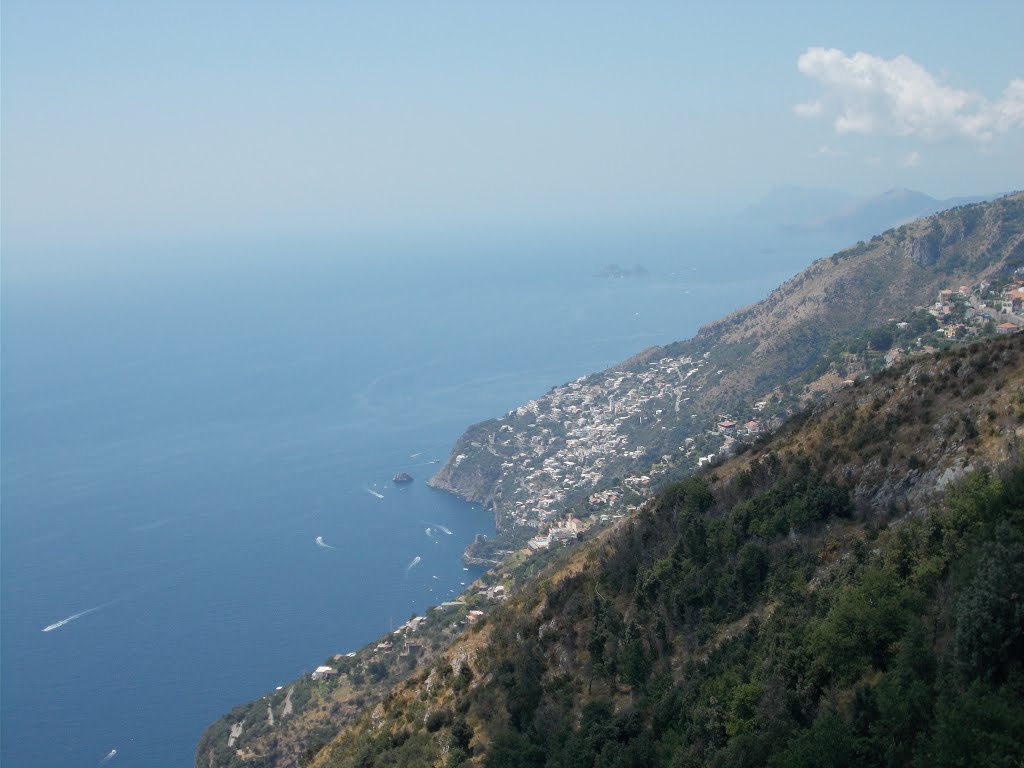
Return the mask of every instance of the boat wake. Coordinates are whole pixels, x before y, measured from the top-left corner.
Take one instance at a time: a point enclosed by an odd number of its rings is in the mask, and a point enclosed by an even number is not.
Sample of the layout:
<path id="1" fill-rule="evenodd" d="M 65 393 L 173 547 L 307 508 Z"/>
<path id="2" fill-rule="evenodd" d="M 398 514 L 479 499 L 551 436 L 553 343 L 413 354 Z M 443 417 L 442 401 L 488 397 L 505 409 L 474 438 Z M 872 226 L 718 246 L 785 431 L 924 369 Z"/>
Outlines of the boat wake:
<path id="1" fill-rule="evenodd" d="M 415 556 L 407 567 L 406 572 L 406 576 L 410 573 L 412 569 L 420 563 L 422 559 L 420 556 Z"/>
<path id="2" fill-rule="evenodd" d="M 137 532 L 149 532 L 165 526 L 171 522 L 171 518 L 165 518 L 137 526 L 133 529 Z"/>
<path id="3" fill-rule="evenodd" d="M 317 536 L 315 539 L 315 543 L 320 547 L 326 549 L 330 549 L 332 550 L 337 548 L 333 546 L 328 544 L 324 540 L 322 536 Z"/>
<path id="4" fill-rule="evenodd" d="M 453 535 L 451 530 L 444 526 L 439 524 L 433 523 L 432 527 L 437 529 L 447 535 Z"/>
<path id="5" fill-rule="evenodd" d="M 40 630 L 46 633 L 57 630 L 78 619 L 92 613 L 100 610 L 110 605 L 112 603 L 106 603 L 101 605 L 73 614 L 63 619 L 48 625 Z"/>
<path id="6" fill-rule="evenodd" d="M 101 765 L 105 764 L 112 760 L 117 754 L 117 749 L 113 749 L 98 763 Z"/>
<path id="7" fill-rule="evenodd" d="M 376 490 L 367 487 L 365 490 L 372 495 L 379 499 L 384 499 L 384 495 Z"/>
<path id="8" fill-rule="evenodd" d="M 434 532 L 432 528 L 428 526 L 425 530 L 425 534 L 430 538 L 434 539 Z"/>

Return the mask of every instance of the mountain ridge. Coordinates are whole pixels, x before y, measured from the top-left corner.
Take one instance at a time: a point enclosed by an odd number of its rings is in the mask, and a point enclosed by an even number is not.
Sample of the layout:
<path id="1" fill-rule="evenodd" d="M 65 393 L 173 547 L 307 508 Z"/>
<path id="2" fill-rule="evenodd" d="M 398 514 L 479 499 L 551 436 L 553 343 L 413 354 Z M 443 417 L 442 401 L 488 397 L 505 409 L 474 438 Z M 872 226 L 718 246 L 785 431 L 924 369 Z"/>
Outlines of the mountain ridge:
<path id="1" fill-rule="evenodd" d="M 913 189 L 897 187 L 875 195 L 859 196 L 828 188 L 809 188 L 790 185 L 773 188 L 761 199 L 743 209 L 738 216 L 738 221 L 791 234 L 829 231 L 856 240 L 950 208 L 994 199 L 1000 195 L 958 196 L 940 199 Z"/>

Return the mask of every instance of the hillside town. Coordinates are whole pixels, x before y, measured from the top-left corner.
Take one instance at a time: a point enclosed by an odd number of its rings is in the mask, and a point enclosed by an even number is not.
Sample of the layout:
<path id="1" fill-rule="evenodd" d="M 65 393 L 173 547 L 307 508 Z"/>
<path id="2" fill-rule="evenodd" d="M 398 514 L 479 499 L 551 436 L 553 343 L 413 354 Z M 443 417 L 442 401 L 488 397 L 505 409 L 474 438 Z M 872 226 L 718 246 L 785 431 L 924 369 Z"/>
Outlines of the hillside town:
<path id="1" fill-rule="evenodd" d="M 664 357 L 639 366 L 576 379 L 498 418 L 487 437 L 469 444 L 469 448 L 501 459 L 495 507 L 501 529 L 525 528 L 534 534 L 527 545 L 533 550 L 545 549 L 553 543 L 570 541 L 594 523 L 607 523 L 638 506 L 652 489 L 656 477 L 682 463 L 698 467 L 732 451 L 738 440 L 755 437 L 763 428 L 758 414 L 768 403 L 751 403 L 745 419 L 722 413 L 710 419 L 693 407 L 693 396 L 726 371 L 709 364 L 710 353 L 699 356 Z M 675 436 L 681 429 L 693 435 L 665 449 L 665 434 Z M 464 452 L 454 458 L 455 465 L 477 459 Z M 628 471 L 631 466 L 651 467 L 642 473 Z M 617 515 L 601 514 L 602 508 L 615 509 Z M 577 516 L 566 513 L 571 506 Z"/>
<path id="2" fill-rule="evenodd" d="M 709 413 L 701 410 L 696 395 L 726 372 L 708 351 L 701 355 L 670 356 L 574 380 L 505 414 L 454 458 L 455 468 L 466 461 L 501 461 L 493 499 L 498 529 L 536 551 L 573 541 L 590 526 L 611 523 L 640 506 L 665 475 L 714 463 L 778 423 L 779 399 L 768 392 L 736 413 Z M 843 353 L 817 388 L 811 382 L 799 392 L 799 401 L 893 365 L 907 355 L 932 352 L 950 344 L 996 334 L 1015 333 L 1024 323 L 1024 277 L 1019 269 L 1009 280 L 996 284 L 986 282 L 943 289 L 930 306 L 917 307 L 907 319 L 894 318 L 860 351 Z"/>
<path id="3" fill-rule="evenodd" d="M 911 319 L 890 321 L 893 333 L 888 349 L 884 350 L 880 368 L 890 367 L 907 355 L 932 353 L 941 348 L 960 342 L 968 342 L 989 336 L 1011 334 L 1024 328 L 1024 280 L 1017 271 L 1013 279 L 997 283 L 983 282 L 940 290 L 933 304 L 925 307 L 916 307 Z M 866 354 L 861 356 L 847 355 L 845 372 L 848 378 L 871 370 L 872 355 Z M 915 318 L 932 318 L 924 327 Z"/>

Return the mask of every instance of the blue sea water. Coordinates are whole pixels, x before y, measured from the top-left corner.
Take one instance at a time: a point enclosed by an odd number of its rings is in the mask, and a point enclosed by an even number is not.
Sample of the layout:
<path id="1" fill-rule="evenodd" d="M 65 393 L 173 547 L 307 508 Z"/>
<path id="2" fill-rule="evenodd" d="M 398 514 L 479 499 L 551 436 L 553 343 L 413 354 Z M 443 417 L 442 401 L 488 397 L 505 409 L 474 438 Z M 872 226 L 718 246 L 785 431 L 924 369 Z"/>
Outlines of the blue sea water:
<path id="1" fill-rule="evenodd" d="M 202 728 L 228 709 L 310 670 L 332 653 L 350 651 L 460 590 L 479 573 L 464 570 L 458 557 L 475 533 L 494 533 L 487 513 L 423 485 L 464 428 L 582 374 L 603 368 L 648 346 L 691 336 L 700 324 L 758 297 L 828 247 L 821 243 L 788 243 L 780 256 L 725 235 L 715 239 L 526 256 L 505 253 L 415 254 L 402 260 L 361 259 L 351 254 L 298 258 L 281 252 L 217 262 L 184 261 L 180 269 L 133 270 L 82 283 L 60 279 L 4 282 L 2 338 L 2 707 L 0 754 L 4 766 L 95 766 L 116 748 L 115 766 L 189 766 Z M 605 262 L 648 265 L 647 279 L 609 280 L 593 276 Z M 415 483 L 400 489 L 389 481 L 398 470 L 413 474 Z"/>

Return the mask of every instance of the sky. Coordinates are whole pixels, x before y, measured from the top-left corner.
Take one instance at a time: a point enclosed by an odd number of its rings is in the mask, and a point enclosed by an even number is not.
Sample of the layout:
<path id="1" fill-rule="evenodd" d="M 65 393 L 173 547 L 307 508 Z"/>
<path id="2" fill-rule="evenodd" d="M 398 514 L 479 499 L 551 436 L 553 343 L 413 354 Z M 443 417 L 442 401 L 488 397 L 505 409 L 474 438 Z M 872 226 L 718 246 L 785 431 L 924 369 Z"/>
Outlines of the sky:
<path id="1" fill-rule="evenodd" d="M 733 214 L 779 185 L 825 186 L 865 195 L 905 186 L 939 197 L 1003 192 L 1024 187 L 1024 2 L 927 3 L 728 3 L 230 2 L 67 2 L 4 0 L 2 7 L 2 245 L 6 270 L 97 249 L 316 237 L 391 239 L 615 228 L 624 231 Z"/>

